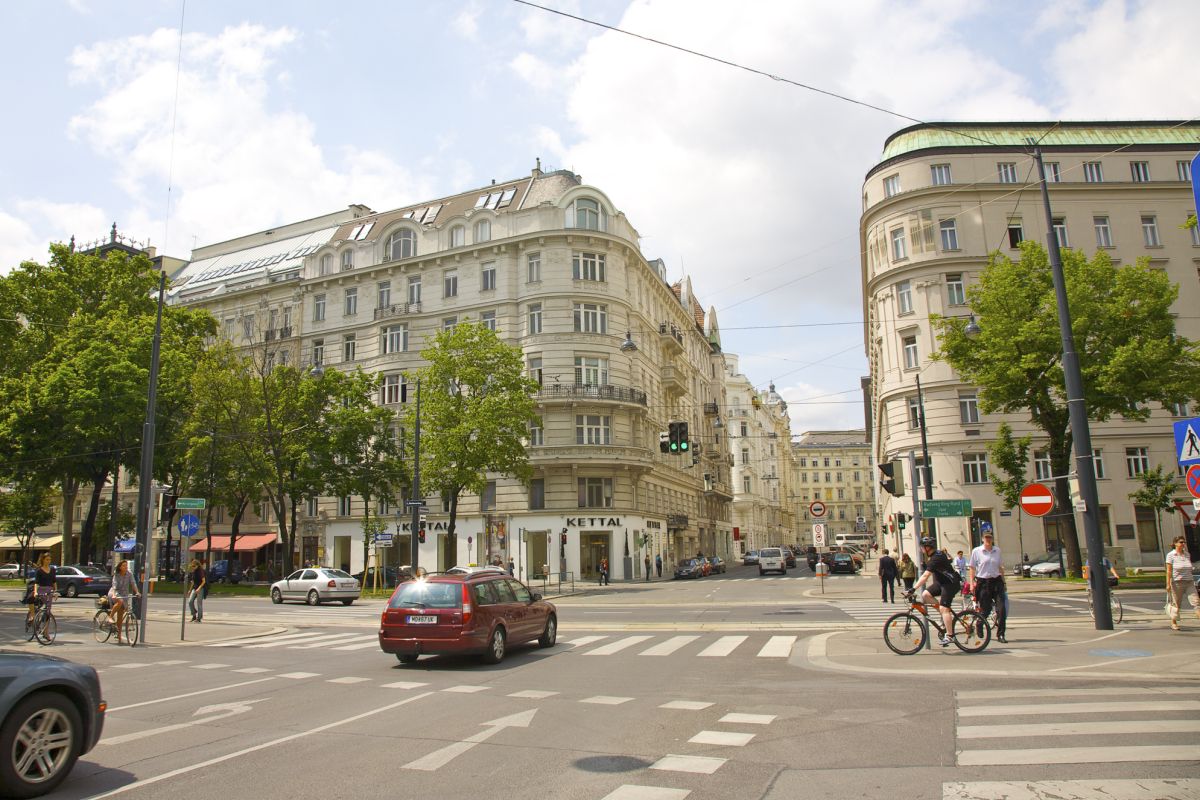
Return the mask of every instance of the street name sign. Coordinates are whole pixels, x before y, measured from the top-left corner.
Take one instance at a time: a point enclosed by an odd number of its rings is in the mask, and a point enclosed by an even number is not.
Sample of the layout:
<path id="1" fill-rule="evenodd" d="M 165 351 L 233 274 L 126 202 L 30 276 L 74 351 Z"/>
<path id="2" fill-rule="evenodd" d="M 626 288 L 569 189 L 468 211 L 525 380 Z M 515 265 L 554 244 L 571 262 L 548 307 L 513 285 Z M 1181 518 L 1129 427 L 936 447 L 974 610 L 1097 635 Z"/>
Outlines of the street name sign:
<path id="1" fill-rule="evenodd" d="M 922 517 L 927 518 L 970 517 L 972 513 L 972 505 L 970 499 L 934 499 L 932 500 L 920 500 L 920 512 Z"/>
<path id="2" fill-rule="evenodd" d="M 206 507 L 206 502 L 204 498 L 195 498 L 179 497 L 176 501 L 176 509 L 181 510 L 204 510 Z"/>
<path id="3" fill-rule="evenodd" d="M 1027 485 L 1020 491 L 1019 500 L 1021 509 L 1032 516 L 1041 517 L 1048 513 L 1054 507 L 1054 496 L 1050 489 L 1043 485 L 1035 483 Z"/>

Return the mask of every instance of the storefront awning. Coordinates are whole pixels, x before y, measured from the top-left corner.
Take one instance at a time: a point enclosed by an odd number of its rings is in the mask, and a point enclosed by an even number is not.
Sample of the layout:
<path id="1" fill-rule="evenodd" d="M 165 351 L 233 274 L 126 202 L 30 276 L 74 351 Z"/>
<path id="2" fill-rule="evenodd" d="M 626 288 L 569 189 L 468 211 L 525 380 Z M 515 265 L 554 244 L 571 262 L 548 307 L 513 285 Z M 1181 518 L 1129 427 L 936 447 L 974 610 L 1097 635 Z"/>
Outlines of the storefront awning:
<path id="1" fill-rule="evenodd" d="M 277 537 L 276 533 L 254 533 L 250 534 L 239 534 L 235 543 L 235 552 L 251 552 L 276 542 Z M 230 535 L 215 535 L 211 537 L 213 551 L 228 551 L 230 547 Z M 206 539 L 200 539 L 188 548 L 189 552 L 205 552 L 208 548 Z"/>
<path id="2" fill-rule="evenodd" d="M 61 543 L 62 537 L 58 536 L 35 537 L 30 542 L 28 546 L 30 550 L 43 549 L 47 549 Z M 20 538 L 15 536 L 9 536 L 0 538 L 0 549 L 21 549 L 21 544 Z"/>

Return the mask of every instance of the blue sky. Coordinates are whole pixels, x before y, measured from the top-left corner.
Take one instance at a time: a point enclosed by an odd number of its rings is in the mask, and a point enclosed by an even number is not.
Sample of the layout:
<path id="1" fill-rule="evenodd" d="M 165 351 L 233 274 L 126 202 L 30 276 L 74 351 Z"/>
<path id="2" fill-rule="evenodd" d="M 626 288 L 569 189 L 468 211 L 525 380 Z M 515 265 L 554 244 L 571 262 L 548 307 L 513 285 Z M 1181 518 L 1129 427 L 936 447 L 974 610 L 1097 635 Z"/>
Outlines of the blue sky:
<path id="1" fill-rule="evenodd" d="M 7 35 L 0 75 L 8 122 L 0 131 L 0 273 L 26 259 L 43 260 L 49 241 L 101 237 L 112 224 L 174 256 L 187 257 L 192 247 L 362 203 L 379 211 L 527 173 L 539 156 L 544 166 L 571 169 L 607 193 L 641 233 L 645 256 L 664 258 L 673 279 L 687 273 L 705 306 L 716 306 L 727 350 L 740 354 L 742 372 L 763 389 L 772 379 L 791 407 L 794 431 L 863 425 L 858 379 L 864 372 L 857 224 L 862 180 L 888 135 L 907 121 L 504 0 L 363 0 L 351 5 L 313 0 L 261 3 L 192 0 L 185 5 L 177 116 L 174 112 L 181 0 L 49 0 L 2 5 L 0 21 Z M 924 119 L 1185 119 L 1200 115 L 1198 63 L 1190 33 L 1200 29 L 1200 4 L 1190 0 L 979 3 L 949 0 L 859 0 L 852 2 L 661 0 L 543 0 L 547 5 Z"/>

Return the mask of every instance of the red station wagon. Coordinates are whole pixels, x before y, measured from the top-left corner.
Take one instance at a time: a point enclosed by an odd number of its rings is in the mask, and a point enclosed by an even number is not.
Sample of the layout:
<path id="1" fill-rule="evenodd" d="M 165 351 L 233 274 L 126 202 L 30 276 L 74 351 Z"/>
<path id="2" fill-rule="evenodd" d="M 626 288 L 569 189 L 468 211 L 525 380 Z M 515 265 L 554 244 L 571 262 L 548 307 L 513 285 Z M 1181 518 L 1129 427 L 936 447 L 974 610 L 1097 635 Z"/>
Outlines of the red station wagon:
<path id="1" fill-rule="evenodd" d="M 500 663 L 509 646 L 535 640 L 544 648 L 554 646 L 557 634 L 556 608 L 521 582 L 497 570 L 484 569 L 463 574 L 436 574 L 397 586 L 382 615 L 379 640 L 382 651 L 395 654 L 400 663 L 412 663 L 422 654 L 480 654 L 486 663 Z"/>

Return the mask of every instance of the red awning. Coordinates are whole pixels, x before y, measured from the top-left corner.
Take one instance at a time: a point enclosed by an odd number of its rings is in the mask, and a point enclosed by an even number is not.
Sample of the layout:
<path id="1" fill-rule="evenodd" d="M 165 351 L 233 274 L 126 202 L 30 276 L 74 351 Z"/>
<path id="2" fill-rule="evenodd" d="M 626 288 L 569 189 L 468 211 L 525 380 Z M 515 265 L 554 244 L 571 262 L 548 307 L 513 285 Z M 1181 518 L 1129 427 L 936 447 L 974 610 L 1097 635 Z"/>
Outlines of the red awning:
<path id="1" fill-rule="evenodd" d="M 235 543 L 235 551 L 240 552 L 254 551 L 276 542 L 277 535 L 273 533 L 253 533 L 249 534 L 239 534 Z M 227 535 L 215 535 L 211 537 L 213 551 L 228 551 L 231 537 Z M 189 552 L 205 552 L 208 548 L 206 539 L 200 539 L 188 548 Z"/>

